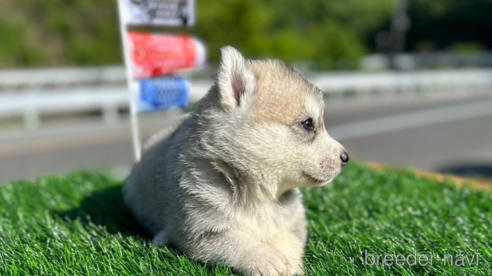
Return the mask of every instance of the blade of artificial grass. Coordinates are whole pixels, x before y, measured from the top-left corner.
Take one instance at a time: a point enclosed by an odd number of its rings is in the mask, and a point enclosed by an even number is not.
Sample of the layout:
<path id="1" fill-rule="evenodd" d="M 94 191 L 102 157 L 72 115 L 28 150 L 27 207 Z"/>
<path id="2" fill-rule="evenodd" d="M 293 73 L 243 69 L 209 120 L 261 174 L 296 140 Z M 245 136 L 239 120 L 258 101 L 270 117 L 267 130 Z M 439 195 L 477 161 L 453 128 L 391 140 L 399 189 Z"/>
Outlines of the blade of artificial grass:
<path id="1" fill-rule="evenodd" d="M 349 164 L 331 186 L 303 190 L 310 232 L 305 261 L 306 275 L 492 275 L 492 193 L 476 190 L 466 186 L 458 188 L 449 179 L 439 184 L 433 179 L 419 176 L 410 171 L 392 170 L 375 170 L 366 165 L 356 162 Z M 42 177 L 33 182 L 17 182 L 0 186 L 0 275 L 231 275 L 231 270 L 225 266 L 210 267 L 191 261 L 178 252 L 167 248 L 157 248 L 151 245 L 149 236 L 138 224 L 123 203 L 121 195 L 121 183 L 103 174 L 76 172 L 65 177 L 51 176 Z M 452 255 L 461 254 L 471 256 L 479 251 L 479 265 L 458 267 L 436 262 L 431 266 L 364 265 L 365 251 L 372 254 L 413 254 L 415 250 L 420 254 Z"/>

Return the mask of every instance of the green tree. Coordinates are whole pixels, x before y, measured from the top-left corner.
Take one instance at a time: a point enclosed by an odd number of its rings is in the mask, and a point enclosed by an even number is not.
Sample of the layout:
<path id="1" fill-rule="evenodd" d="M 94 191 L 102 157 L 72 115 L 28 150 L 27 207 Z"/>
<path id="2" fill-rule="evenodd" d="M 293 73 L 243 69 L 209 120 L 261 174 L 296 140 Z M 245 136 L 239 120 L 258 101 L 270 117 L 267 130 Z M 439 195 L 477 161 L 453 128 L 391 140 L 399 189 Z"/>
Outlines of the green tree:
<path id="1" fill-rule="evenodd" d="M 235 46 L 249 57 L 256 58 L 275 57 L 291 62 L 298 61 L 312 61 L 321 69 L 333 68 L 339 60 L 354 61 L 367 52 L 367 36 L 389 19 L 393 0 L 348 0 L 340 1 L 318 0 L 305 1 L 289 0 L 197 0 L 197 26 L 191 29 L 177 28 L 147 28 L 147 30 L 159 29 L 164 32 L 193 34 L 202 39 L 208 47 L 209 61 L 216 64 L 220 57 L 219 48 L 228 45 Z M 116 0 L 48 0 L 44 1 L 30 0 L 3 0 L 0 4 L 0 66 L 38 66 L 102 64 L 121 63 L 121 51 L 116 4 Z"/>
<path id="2" fill-rule="evenodd" d="M 407 34 L 408 40 L 407 49 L 411 51 L 428 48 L 435 50 L 449 50 L 462 49 L 464 44 L 470 50 L 480 51 L 481 49 L 492 48 L 492 16 L 492 0 L 435 0 L 431 1 L 421 0 L 412 0 L 409 9 L 409 15 L 412 21 L 412 27 Z"/>
<path id="3" fill-rule="evenodd" d="M 355 61 L 367 52 L 366 39 L 369 33 L 387 21 L 392 9 L 392 0 L 357 0 L 335 1 L 316 0 L 310 1 L 282 0 L 237 0 L 231 1 L 209 0 L 207 1 L 198 1 L 198 24 L 196 30 L 197 34 L 204 38 L 209 47 L 210 59 L 215 63 L 219 58 L 218 48 L 224 45 L 231 45 L 235 46 L 248 55 L 259 58 L 266 57 L 277 57 L 291 62 L 298 60 L 308 60 L 315 61 L 320 69 L 329 69 L 340 60 L 346 60 Z"/>

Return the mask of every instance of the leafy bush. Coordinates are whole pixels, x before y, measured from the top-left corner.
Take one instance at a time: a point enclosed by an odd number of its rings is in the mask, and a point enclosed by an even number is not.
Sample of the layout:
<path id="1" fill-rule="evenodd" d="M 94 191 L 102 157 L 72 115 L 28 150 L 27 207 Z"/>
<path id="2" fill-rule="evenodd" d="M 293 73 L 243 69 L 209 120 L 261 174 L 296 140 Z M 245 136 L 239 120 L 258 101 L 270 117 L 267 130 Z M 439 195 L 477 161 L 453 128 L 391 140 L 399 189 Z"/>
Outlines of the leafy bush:
<path id="1" fill-rule="evenodd" d="M 339 60 L 355 61 L 367 51 L 366 40 L 369 33 L 384 23 L 389 18 L 392 0 L 301 1 L 287 0 L 206 0 L 197 0 L 197 26 L 189 30 L 168 28 L 160 30 L 173 33 L 191 33 L 201 38 L 208 45 L 209 59 L 212 63 L 218 62 L 220 55 L 219 48 L 229 44 L 235 46 L 248 56 L 260 58 L 267 57 L 281 58 L 288 61 L 313 60 L 320 69 L 334 68 Z M 122 59 L 118 24 L 116 0 L 50 0 L 46 1 L 26 0 L 21 1 L 3 0 L 0 6 L 0 36 L 2 40 L 0 47 L 0 67 L 74 65 L 93 65 L 121 63 Z"/>

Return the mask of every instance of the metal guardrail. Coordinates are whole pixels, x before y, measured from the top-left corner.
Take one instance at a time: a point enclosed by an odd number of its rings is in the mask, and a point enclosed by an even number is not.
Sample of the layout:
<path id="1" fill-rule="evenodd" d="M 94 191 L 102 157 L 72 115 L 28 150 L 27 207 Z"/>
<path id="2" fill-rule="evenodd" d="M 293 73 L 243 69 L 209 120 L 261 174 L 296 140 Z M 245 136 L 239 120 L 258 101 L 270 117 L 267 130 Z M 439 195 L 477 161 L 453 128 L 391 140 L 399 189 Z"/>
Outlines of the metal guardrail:
<path id="1" fill-rule="evenodd" d="M 118 109 L 128 107 L 128 93 L 125 85 L 107 85 L 112 83 L 125 82 L 124 67 L 105 67 L 103 68 L 84 68 L 37 70 L 17 71 L 0 71 L 0 97 L 0 117 L 22 117 L 27 128 L 36 128 L 40 126 L 42 114 L 55 114 L 102 110 L 104 121 L 108 124 L 112 124 L 118 120 L 119 114 Z M 492 70 L 459 70 L 437 71 L 397 72 L 367 73 L 362 72 L 338 73 L 320 73 L 311 75 L 309 79 L 321 89 L 325 94 L 342 98 L 347 94 L 356 95 L 363 95 L 397 93 L 428 93 L 454 91 L 465 92 L 472 90 L 492 91 Z M 213 82 L 204 80 L 192 80 L 190 100 L 196 103 L 207 91 Z"/>
<path id="2" fill-rule="evenodd" d="M 1 70 L 0 71 L 0 94 L 3 90 L 16 89 L 22 89 L 46 87 L 74 86 L 85 85 L 102 85 L 114 83 L 126 83 L 126 72 L 124 66 L 108 66 L 104 67 L 88 67 L 58 68 L 36 69 Z"/>
<path id="3" fill-rule="evenodd" d="M 40 114 L 52 114 L 71 113 L 96 110 L 102 110 L 104 120 L 107 124 L 111 124 L 117 120 L 118 114 L 118 108 L 128 106 L 128 98 L 123 87 L 104 86 L 106 87 L 90 88 L 52 89 L 50 90 L 30 90 L 22 93 L 10 92 L 0 94 L 0 117 L 14 117 L 23 116 L 25 125 L 29 128 L 37 128 L 40 124 Z"/>
<path id="4" fill-rule="evenodd" d="M 403 70 L 409 70 L 443 68 L 488 68 L 492 67 L 492 52 L 429 52 L 396 54 L 394 57 L 395 66 Z M 371 70 L 381 70 L 388 69 L 390 64 L 389 57 L 383 54 L 372 54 L 362 58 L 359 62 L 359 67 Z"/>
<path id="5" fill-rule="evenodd" d="M 454 91 L 472 89 L 492 89 L 492 70 L 477 69 L 471 70 L 422 71 L 402 72 L 366 73 L 325 73 L 314 75 L 310 80 L 326 93 L 333 94 L 348 92 L 360 93 L 381 92 L 392 92 L 396 93 L 401 92 L 423 92 Z"/>
<path id="6" fill-rule="evenodd" d="M 41 89 L 30 89 L 23 91 L 8 90 L 0 93 L 0 118 L 15 117 L 22 117 L 27 128 L 34 129 L 39 127 L 41 123 L 41 115 L 60 114 L 94 111 L 102 111 L 102 116 L 105 123 L 111 125 L 118 121 L 119 117 L 119 109 L 128 107 L 129 103 L 127 87 L 123 85 L 115 86 L 101 86 Z M 195 102 L 205 95 L 210 86 L 208 82 L 193 82 L 191 88 L 192 92 L 190 96 L 190 101 Z"/>

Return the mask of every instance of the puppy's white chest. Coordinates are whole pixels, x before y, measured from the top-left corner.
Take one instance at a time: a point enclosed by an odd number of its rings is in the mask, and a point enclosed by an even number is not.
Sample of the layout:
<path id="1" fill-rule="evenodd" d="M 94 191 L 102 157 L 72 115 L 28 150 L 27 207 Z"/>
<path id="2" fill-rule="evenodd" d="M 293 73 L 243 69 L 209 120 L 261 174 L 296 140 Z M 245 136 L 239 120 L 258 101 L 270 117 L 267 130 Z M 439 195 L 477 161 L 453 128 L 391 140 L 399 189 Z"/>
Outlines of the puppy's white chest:
<path id="1" fill-rule="evenodd" d="M 257 239 L 265 242 L 273 239 L 280 234 L 284 232 L 288 232 L 292 225 L 293 221 L 288 219 L 285 213 L 278 210 L 274 210 L 265 208 L 256 212 L 242 212 L 238 215 L 237 220 L 237 225 L 240 230 L 245 232 Z"/>

